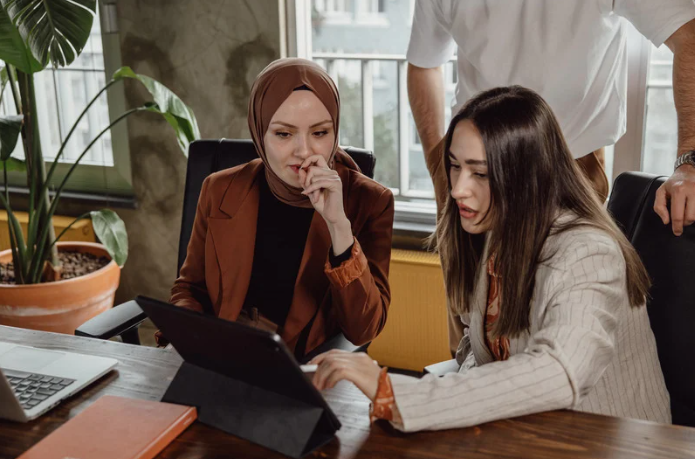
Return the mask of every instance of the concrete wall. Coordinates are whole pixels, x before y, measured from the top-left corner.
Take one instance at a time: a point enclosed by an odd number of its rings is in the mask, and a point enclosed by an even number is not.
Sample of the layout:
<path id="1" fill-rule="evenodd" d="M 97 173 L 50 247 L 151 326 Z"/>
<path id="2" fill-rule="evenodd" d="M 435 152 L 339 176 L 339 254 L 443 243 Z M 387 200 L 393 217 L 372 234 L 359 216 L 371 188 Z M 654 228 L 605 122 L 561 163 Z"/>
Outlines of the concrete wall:
<path id="1" fill-rule="evenodd" d="M 278 0 L 117 0 L 119 34 L 123 65 L 128 65 L 136 72 L 153 77 L 167 86 L 183 99 L 195 112 L 203 138 L 248 138 L 247 105 L 250 86 L 258 72 L 267 64 L 280 56 L 280 36 Z M 117 210 L 126 223 L 129 237 L 129 258 L 122 272 L 121 284 L 117 294 L 117 303 L 141 294 L 166 300 L 175 277 L 186 162 L 178 147 L 173 131 L 160 117 L 148 114 L 138 114 L 128 119 L 128 131 L 134 192 L 139 206 L 137 210 Z M 126 84 L 126 104 L 131 108 L 144 102 L 147 93 L 136 84 Z"/>

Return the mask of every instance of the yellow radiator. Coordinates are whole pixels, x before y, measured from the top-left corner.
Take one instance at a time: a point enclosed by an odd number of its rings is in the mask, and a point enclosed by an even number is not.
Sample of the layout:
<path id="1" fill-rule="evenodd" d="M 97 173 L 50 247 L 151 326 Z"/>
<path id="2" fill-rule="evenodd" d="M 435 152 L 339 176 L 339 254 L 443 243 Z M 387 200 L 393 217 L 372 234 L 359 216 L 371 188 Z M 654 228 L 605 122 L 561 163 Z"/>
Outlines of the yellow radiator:
<path id="1" fill-rule="evenodd" d="M 96 239 L 90 219 L 86 219 L 78 222 L 74 225 L 61 237 L 61 241 L 72 241 L 95 242 Z M 10 248 L 10 241 L 7 222 L 8 218 L 6 210 L 0 210 L 0 251 L 5 250 Z M 60 234 L 70 223 L 74 221 L 74 217 L 54 216 L 53 219 L 56 235 Z M 28 214 L 24 212 L 14 212 L 21 225 L 25 238 L 27 230 Z"/>
<path id="2" fill-rule="evenodd" d="M 438 256 L 431 253 L 393 249 L 390 268 L 391 303 L 385 328 L 369 347 L 369 355 L 383 365 L 396 368 L 420 371 L 427 365 L 451 359 L 449 351 L 446 307 L 443 277 Z"/>

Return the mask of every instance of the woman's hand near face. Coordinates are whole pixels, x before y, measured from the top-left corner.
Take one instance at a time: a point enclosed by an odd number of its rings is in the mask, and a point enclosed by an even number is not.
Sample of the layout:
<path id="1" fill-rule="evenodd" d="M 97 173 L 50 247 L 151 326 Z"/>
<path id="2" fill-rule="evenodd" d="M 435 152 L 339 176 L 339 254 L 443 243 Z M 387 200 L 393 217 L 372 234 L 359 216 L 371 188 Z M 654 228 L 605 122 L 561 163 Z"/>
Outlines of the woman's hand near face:
<path id="1" fill-rule="evenodd" d="M 334 255 L 339 255 L 349 248 L 353 241 L 353 237 L 350 222 L 345 214 L 343 203 L 342 182 L 337 172 L 328 166 L 324 157 L 320 155 L 314 155 L 309 157 L 303 162 L 299 171 L 299 183 L 305 189 L 302 193 L 308 196 L 314 208 L 324 219 L 328 227 L 332 240 Z"/>
<path id="2" fill-rule="evenodd" d="M 316 357 L 309 363 L 319 365 L 314 375 L 312 381 L 318 390 L 333 388 L 339 380 L 347 380 L 353 383 L 373 402 L 377 393 L 379 377 L 381 369 L 376 362 L 369 357 L 366 353 L 360 352 L 355 353 L 338 350 L 332 350 Z"/>
<path id="3" fill-rule="evenodd" d="M 328 225 L 335 225 L 340 223 L 346 218 L 343 206 L 342 183 L 337 171 L 329 168 L 324 157 L 320 155 L 314 155 L 309 157 L 303 162 L 299 171 L 299 182 L 304 189 L 303 193 L 309 197 L 313 206 L 322 216 Z"/>

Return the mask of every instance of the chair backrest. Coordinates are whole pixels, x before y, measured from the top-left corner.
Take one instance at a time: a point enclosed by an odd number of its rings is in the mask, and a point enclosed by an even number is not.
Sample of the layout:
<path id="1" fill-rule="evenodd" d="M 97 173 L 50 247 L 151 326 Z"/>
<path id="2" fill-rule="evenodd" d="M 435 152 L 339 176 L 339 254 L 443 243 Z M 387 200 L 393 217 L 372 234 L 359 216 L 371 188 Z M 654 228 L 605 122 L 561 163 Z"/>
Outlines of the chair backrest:
<path id="1" fill-rule="evenodd" d="M 609 210 L 639 254 L 653 282 L 647 305 L 652 329 L 656 338 L 659 358 L 671 399 L 673 423 L 695 427 L 695 364 L 690 351 L 695 349 L 695 283 L 693 277 L 695 270 L 695 227 L 686 227 L 680 238 L 673 235 L 670 224 L 665 226 L 653 209 L 655 193 L 666 178 L 642 173 L 628 172 L 616 177 L 608 205 Z"/>
<path id="2" fill-rule="evenodd" d="M 237 166 L 248 162 L 259 157 L 251 140 L 234 140 L 223 139 L 219 140 L 200 140 L 190 143 L 184 197 L 182 221 L 179 245 L 177 274 L 185 260 L 188 244 L 191 234 L 198 201 L 203 182 L 212 173 Z M 372 152 L 354 147 L 342 147 L 355 161 L 364 175 L 373 178 L 376 159 Z"/>

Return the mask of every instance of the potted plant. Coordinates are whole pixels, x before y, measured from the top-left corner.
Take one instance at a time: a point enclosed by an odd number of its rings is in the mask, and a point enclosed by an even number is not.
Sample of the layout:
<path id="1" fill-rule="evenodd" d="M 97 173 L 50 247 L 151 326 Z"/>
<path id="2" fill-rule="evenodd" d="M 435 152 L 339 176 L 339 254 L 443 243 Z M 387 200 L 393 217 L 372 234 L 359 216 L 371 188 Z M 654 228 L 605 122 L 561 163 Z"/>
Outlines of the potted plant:
<path id="1" fill-rule="evenodd" d="M 5 273 L 0 279 L 0 324 L 68 333 L 72 333 L 82 323 L 112 306 L 120 275 L 120 267 L 126 262 L 128 242 L 124 224 L 115 212 L 105 209 L 81 215 L 69 226 L 82 219 L 91 218 L 95 233 L 102 244 L 58 242 L 65 231 L 55 236 L 52 220 L 62 193 L 76 167 L 95 142 L 114 125 L 134 113 L 145 111 L 160 114 L 175 129 L 182 152 L 186 155 L 188 144 L 200 136 L 193 112 L 173 93 L 160 83 L 146 76 L 135 74 L 129 67 L 122 67 L 87 105 L 68 133 L 48 170 L 41 150 L 33 75 L 48 66 L 67 66 L 79 56 L 89 37 L 97 7 L 96 0 L 0 0 L 0 58 L 5 64 L 0 80 L 3 90 L 8 84 L 18 115 L 0 116 L 0 163 L 4 176 L 4 190 L 0 191 L 0 204 L 7 210 L 11 249 L 0 253 L 0 265 Z M 114 84 L 127 78 L 138 80 L 150 93 L 152 101 L 123 113 L 97 135 L 74 162 L 65 177 L 50 196 L 49 186 L 66 145 L 78 124 L 98 98 Z M 27 231 L 24 235 L 18 219 L 12 209 L 7 186 L 7 173 L 11 170 L 26 171 L 29 194 Z M 61 262 L 86 260 L 95 268 L 93 273 L 81 266 L 65 280 L 67 271 L 75 271 Z M 23 142 L 24 160 L 11 157 L 20 135 Z"/>

